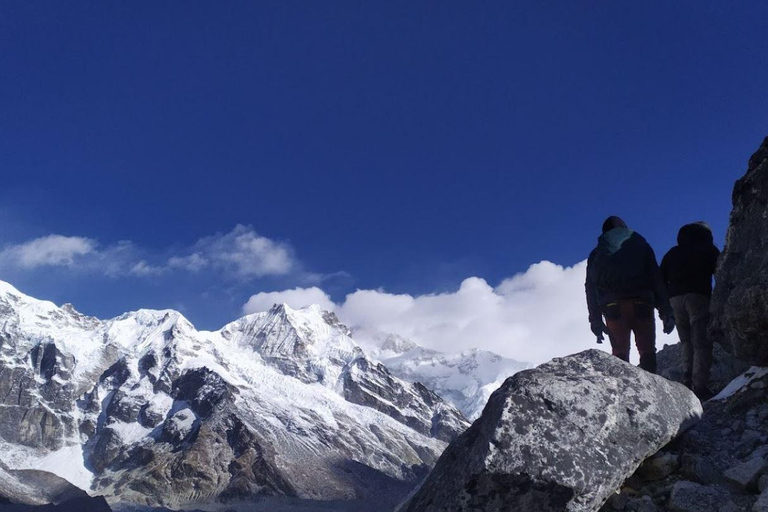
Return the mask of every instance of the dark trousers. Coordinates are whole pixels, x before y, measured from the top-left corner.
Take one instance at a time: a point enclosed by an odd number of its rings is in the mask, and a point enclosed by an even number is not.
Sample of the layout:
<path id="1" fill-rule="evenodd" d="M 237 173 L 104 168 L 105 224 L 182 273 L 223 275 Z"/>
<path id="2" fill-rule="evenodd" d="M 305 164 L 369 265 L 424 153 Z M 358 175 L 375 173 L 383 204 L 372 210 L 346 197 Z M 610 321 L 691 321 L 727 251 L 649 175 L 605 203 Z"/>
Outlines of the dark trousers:
<path id="1" fill-rule="evenodd" d="M 700 294 L 691 293 L 674 297 L 671 300 L 681 345 L 684 376 L 684 383 L 696 391 L 705 390 L 709 382 L 713 346 L 707 335 L 707 329 L 709 321 L 709 311 L 710 297 Z"/>
<path id="2" fill-rule="evenodd" d="M 604 313 L 611 343 L 613 355 L 629 362 L 631 336 L 634 332 L 635 341 L 640 357 L 640 366 L 648 371 L 655 373 L 656 369 L 655 324 L 654 309 L 648 302 L 635 299 L 623 299 L 605 306 Z"/>

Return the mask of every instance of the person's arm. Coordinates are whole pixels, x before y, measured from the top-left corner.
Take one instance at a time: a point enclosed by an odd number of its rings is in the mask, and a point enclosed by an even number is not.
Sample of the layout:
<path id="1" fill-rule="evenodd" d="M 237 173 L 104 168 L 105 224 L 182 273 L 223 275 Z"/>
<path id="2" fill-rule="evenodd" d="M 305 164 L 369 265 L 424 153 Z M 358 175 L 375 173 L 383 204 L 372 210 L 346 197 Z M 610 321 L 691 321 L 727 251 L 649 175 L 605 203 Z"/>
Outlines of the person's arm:
<path id="1" fill-rule="evenodd" d="M 597 296 L 597 285 L 595 281 L 595 267 L 593 255 L 591 253 L 587 262 L 587 280 L 584 284 L 584 288 L 587 293 L 587 309 L 589 312 L 589 323 L 591 324 L 598 320 L 602 322 L 603 316 L 602 312 L 600 310 L 600 303 Z"/>
<path id="2" fill-rule="evenodd" d="M 676 322 L 673 310 L 669 298 L 666 282 L 662 276 L 662 272 L 656 263 L 655 253 L 649 245 L 650 253 L 650 260 L 652 272 L 654 300 L 655 305 L 659 312 L 659 316 L 663 323 L 663 332 L 670 335 L 674 330 L 676 326 Z"/>
<path id="3" fill-rule="evenodd" d="M 594 265 L 591 255 L 587 262 L 587 280 L 584 284 L 584 288 L 587 293 L 587 309 L 589 312 L 589 323 L 596 319 L 598 315 L 602 317 L 598 303 L 597 296 L 597 287 L 595 283 L 595 278 L 594 274 L 595 272 Z"/>
<path id="4" fill-rule="evenodd" d="M 654 298 L 654 306 L 658 309 L 660 317 L 664 323 L 664 330 L 668 335 L 674 328 L 674 314 L 669 300 L 667 288 L 663 278 L 661 270 L 658 266 L 653 248 L 648 245 L 648 265 L 650 272 L 650 276 Z"/>
<path id="5" fill-rule="evenodd" d="M 667 252 L 663 258 L 659 266 L 663 282 L 667 285 L 670 283 L 668 272 L 668 264 L 669 256 L 670 252 Z"/>
<path id="6" fill-rule="evenodd" d="M 593 261 L 593 254 L 590 254 L 587 265 L 585 288 L 587 301 L 590 327 L 593 333 L 601 340 L 603 331 L 605 330 L 600 306 L 595 277 L 595 265 Z"/>

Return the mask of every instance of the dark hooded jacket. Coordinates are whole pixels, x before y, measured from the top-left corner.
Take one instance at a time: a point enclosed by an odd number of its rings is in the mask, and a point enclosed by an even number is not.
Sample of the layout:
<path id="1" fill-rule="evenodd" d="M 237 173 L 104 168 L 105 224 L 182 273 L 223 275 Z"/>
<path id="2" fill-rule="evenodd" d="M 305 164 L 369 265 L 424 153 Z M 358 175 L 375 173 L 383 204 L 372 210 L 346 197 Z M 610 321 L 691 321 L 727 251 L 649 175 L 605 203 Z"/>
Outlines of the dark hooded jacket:
<path id="1" fill-rule="evenodd" d="M 720 252 L 714 244 L 712 232 L 705 223 L 694 223 L 683 226 L 678 233 L 678 245 L 672 248 L 664 257 L 661 264 L 662 275 L 671 297 L 692 293 L 711 296 L 712 290 L 712 279 Z"/>
<path id="2" fill-rule="evenodd" d="M 653 249 L 642 236 L 626 227 L 616 227 L 605 232 L 599 237 L 597 246 L 589 256 L 587 269 L 586 290 L 590 322 L 595 322 L 601 319 L 604 306 L 617 300 L 633 298 L 646 301 L 659 310 L 662 316 L 671 315 L 671 307 Z"/>

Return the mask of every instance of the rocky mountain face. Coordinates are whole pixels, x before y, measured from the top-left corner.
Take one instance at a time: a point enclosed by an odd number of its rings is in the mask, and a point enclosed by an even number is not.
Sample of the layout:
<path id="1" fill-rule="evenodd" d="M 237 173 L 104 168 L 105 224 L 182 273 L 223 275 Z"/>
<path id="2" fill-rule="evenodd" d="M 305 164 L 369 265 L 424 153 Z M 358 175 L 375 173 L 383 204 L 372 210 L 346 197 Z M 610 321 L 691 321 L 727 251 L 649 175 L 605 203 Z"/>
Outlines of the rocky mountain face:
<path id="1" fill-rule="evenodd" d="M 285 374 L 307 383 L 318 383 L 335 390 L 350 402 L 376 409 L 425 435 L 447 441 L 452 440 L 468 426 L 465 418 L 454 408 L 421 384 L 408 382 L 394 376 L 387 367 L 366 356 L 361 348 L 352 339 L 350 330 L 331 312 L 324 311 L 317 306 L 311 306 L 300 312 L 295 311 L 284 305 L 276 305 L 270 311 L 245 317 L 222 329 L 222 335 L 255 346 L 266 362 Z"/>
<path id="2" fill-rule="evenodd" d="M 533 369 L 520 372 L 506 381 L 492 396 L 481 417 L 446 450 L 422 486 L 400 510 L 408 512 L 533 510 L 547 512 L 596 510 L 643 461 L 700 418 L 702 410 L 698 399 L 684 386 L 644 371 L 602 351 L 590 350 L 575 355 L 557 359 Z"/>
<path id="3" fill-rule="evenodd" d="M 479 417 L 491 394 L 509 377 L 522 370 L 532 368 L 531 364 L 517 361 L 488 351 L 472 349 L 454 353 L 446 353 L 421 347 L 412 341 L 395 334 L 390 334 L 384 337 L 379 349 L 372 352 L 372 356 L 381 361 L 391 373 L 404 380 L 411 382 L 419 382 L 439 395 L 462 411 L 466 417 L 473 420 Z"/>
<path id="4" fill-rule="evenodd" d="M 50 510 L 78 512 L 86 510 L 90 512 L 107 512 L 111 510 L 103 497 L 92 498 L 84 491 L 74 486 L 62 478 L 44 471 L 34 470 L 11 470 L 0 461 L 0 510 L 11 512 L 16 511 L 39 511 L 47 506 Z"/>
<path id="5" fill-rule="evenodd" d="M 723 344 L 732 348 L 735 356 L 750 364 L 768 366 L 768 345 L 765 341 L 768 330 L 768 230 L 768 137 L 750 159 L 746 173 L 735 185 L 732 197 L 733 207 L 725 245 L 718 267 L 712 301 L 713 320 L 710 330 L 712 335 Z"/>
<path id="6" fill-rule="evenodd" d="M 385 366 L 368 359 L 336 317 L 315 307 L 295 311 L 281 304 L 264 313 L 247 316 L 214 332 L 199 332 L 179 312 L 140 310 L 106 321 L 83 316 L 72 308 L 34 299 L 3 283 L 0 287 L 0 395 L 5 413 L 0 418 L 0 447 L 3 462 L 13 469 L 45 469 L 115 503 L 179 508 L 214 503 L 237 504 L 265 496 L 325 500 L 371 499 L 382 491 L 390 501 L 406 490 L 433 465 L 446 444 L 469 425 L 461 413 L 427 388 L 393 377 Z"/>

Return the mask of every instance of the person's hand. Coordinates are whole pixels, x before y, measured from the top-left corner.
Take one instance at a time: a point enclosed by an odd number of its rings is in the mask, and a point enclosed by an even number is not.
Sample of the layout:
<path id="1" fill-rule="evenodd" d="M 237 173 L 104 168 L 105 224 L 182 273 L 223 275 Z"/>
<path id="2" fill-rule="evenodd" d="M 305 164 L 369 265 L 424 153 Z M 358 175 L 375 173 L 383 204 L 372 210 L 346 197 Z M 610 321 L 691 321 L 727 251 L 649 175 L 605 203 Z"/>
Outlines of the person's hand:
<path id="1" fill-rule="evenodd" d="M 676 325 L 675 323 L 675 319 L 673 314 L 668 314 L 662 319 L 663 323 L 663 332 L 666 334 L 671 334 L 674 330 Z"/>
<path id="2" fill-rule="evenodd" d="M 607 332 L 607 329 L 601 318 L 599 320 L 591 322 L 591 330 L 596 337 L 600 344 L 604 339 L 603 333 Z"/>

